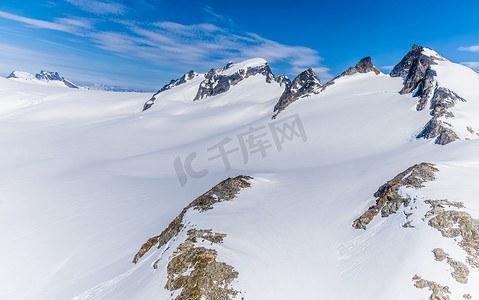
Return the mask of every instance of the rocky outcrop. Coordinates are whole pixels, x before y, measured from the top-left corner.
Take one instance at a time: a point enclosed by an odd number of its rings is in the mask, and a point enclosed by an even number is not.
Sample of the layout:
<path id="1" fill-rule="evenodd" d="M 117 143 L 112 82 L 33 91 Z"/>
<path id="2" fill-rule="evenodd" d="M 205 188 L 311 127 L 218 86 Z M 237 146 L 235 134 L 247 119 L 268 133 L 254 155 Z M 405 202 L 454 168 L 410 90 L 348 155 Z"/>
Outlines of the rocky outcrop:
<path id="1" fill-rule="evenodd" d="M 205 79 L 201 82 L 194 100 L 198 100 L 218 95 L 223 93 L 229 90 L 231 86 L 234 86 L 244 79 L 261 73 L 265 78 L 266 82 L 271 83 L 275 78 L 267 62 L 261 65 L 244 68 L 242 68 L 232 74 L 225 75 L 223 71 L 230 69 L 233 65 L 229 63 L 226 67 L 221 70 L 219 69 L 212 69 L 204 75 Z"/>
<path id="2" fill-rule="evenodd" d="M 441 145 L 447 144 L 459 139 L 456 133 L 452 130 L 451 125 L 439 119 L 442 118 L 451 118 L 455 116 L 448 109 L 452 107 L 459 101 L 464 102 L 466 101 L 456 93 L 444 87 L 439 86 L 436 80 L 437 73 L 431 66 L 436 65 L 438 61 L 444 61 L 445 59 L 438 55 L 431 49 L 416 45 L 414 45 L 408 53 L 393 69 L 390 74 L 391 77 L 405 77 L 402 88 L 398 93 L 403 94 L 411 93 L 416 90 L 413 96 L 418 98 L 417 111 L 424 110 L 430 102 L 431 114 L 433 117 L 423 128 L 416 138 L 435 139 L 435 143 Z"/>
<path id="3" fill-rule="evenodd" d="M 439 231 L 443 237 L 456 239 L 460 237 L 458 244 L 468 255 L 467 263 L 472 266 L 477 267 L 476 263 L 479 261 L 479 220 L 472 218 L 471 215 L 466 212 L 457 209 L 463 208 L 463 203 L 452 202 L 445 200 L 426 200 L 425 203 L 430 205 L 431 209 L 425 216 L 425 219 L 430 218 L 428 224 Z M 467 271 L 459 264 L 455 264 L 460 271 L 455 271 L 458 277 L 469 274 L 467 269 Z M 450 210 L 446 210 L 446 207 L 454 208 Z M 467 275 L 464 280 L 467 282 Z"/>
<path id="4" fill-rule="evenodd" d="M 316 92 L 322 86 L 320 81 L 314 73 L 313 69 L 309 68 L 301 73 L 289 84 L 287 84 L 285 90 L 277 103 L 274 108 L 274 112 L 278 113 L 284 109 L 293 102 L 299 99 L 299 98 L 309 96 L 309 94 Z"/>
<path id="5" fill-rule="evenodd" d="M 437 261 L 442 261 L 446 260 L 446 261 L 451 267 L 453 271 L 452 271 L 451 275 L 456 281 L 460 283 L 467 284 L 468 280 L 469 270 L 465 264 L 452 258 L 440 248 L 437 248 L 432 251 L 434 254 L 436 262 Z"/>
<path id="6" fill-rule="evenodd" d="M 67 86 L 67 87 L 72 88 L 78 89 L 79 87 L 74 84 L 70 81 L 61 76 L 60 76 L 58 72 L 51 72 L 43 70 L 38 74 L 34 75 L 26 72 L 17 71 L 13 71 L 10 75 L 5 78 L 10 79 L 19 79 L 29 81 L 33 81 L 33 82 L 37 80 L 45 82 L 49 82 L 53 81 L 56 82 L 60 82 Z"/>
<path id="7" fill-rule="evenodd" d="M 291 80 L 285 75 L 284 74 L 280 74 L 275 77 L 274 81 L 280 84 L 281 87 L 286 87 L 291 84 Z"/>
<path id="8" fill-rule="evenodd" d="M 58 81 L 63 82 L 66 86 L 70 88 L 74 88 L 78 89 L 78 86 L 75 85 L 71 82 L 60 76 L 58 72 L 51 72 L 42 70 L 40 73 L 35 75 L 35 78 L 39 80 L 46 81 Z"/>
<path id="9" fill-rule="evenodd" d="M 410 199 L 402 197 L 398 192 L 401 187 L 412 187 L 417 189 L 423 187 L 423 183 L 426 182 L 435 180 L 435 175 L 433 174 L 439 170 L 432 164 L 426 163 L 421 163 L 413 166 L 402 172 L 380 187 L 374 195 L 376 198 L 376 203 L 354 221 L 352 226 L 356 229 L 366 229 L 366 227 L 380 211 L 382 217 L 386 217 L 397 212 L 402 205 L 406 207 L 409 205 Z"/>
<path id="10" fill-rule="evenodd" d="M 447 127 L 451 125 L 441 120 L 437 117 L 433 117 L 423 128 L 420 133 L 415 138 L 420 138 L 429 139 L 436 138 L 435 143 L 440 145 L 444 145 L 453 142 L 459 138 L 454 131 Z"/>
<path id="11" fill-rule="evenodd" d="M 379 75 L 380 71 L 376 68 L 373 65 L 370 57 L 366 57 L 362 59 L 356 64 L 356 66 L 348 68 L 349 69 L 345 71 L 338 76 L 329 81 L 321 88 L 321 92 L 323 91 L 330 86 L 334 84 L 336 79 L 346 76 L 353 75 L 357 73 L 366 73 L 373 72 L 377 75 Z"/>
<path id="12" fill-rule="evenodd" d="M 144 104 L 143 111 L 147 110 L 148 109 L 152 106 L 153 106 L 156 100 L 157 95 L 167 90 L 169 90 L 175 87 L 185 83 L 198 76 L 198 74 L 192 70 L 189 71 L 189 72 L 185 74 L 181 77 L 180 78 L 171 80 L 169 84 L 167 84 L 164 86 L 157 92 Z"/>
<path id="13" fill-rule="evenodd" d="M 398 64 L 394 66 L 390 73 L 390 77 L 403 77 L 407 76 L 417 68 L 418 62 L 422 65 L 429 65 L 434 63 L 434 59 L 442 59 L 438 56 L 433 56 L 424 54 L 424 49 L 432 50 L 429 48 L 420 46 L 414 44 L 407 54 L 403 58 Z"/>
<path id="14" fill-rule="evenodd" d="M 429 298 L 429 299 L 436 300 L 450 300 L 450 297 L 445 294 L 450 294 L 450 291 L 448 286 L 443 286 L 433 281 L 429 281 L 421 278 L 421 277 L 416 274 L 413 278 L 414 284 L 415 287 L 419 289 L 428 288 L 432 293 Z"/>
<path id="15" fill-rule="evenodd" d="M 164 245 L 180 232 L 184 228 L 183 219 L 186 212 L 190 209 L 200 210 L 200 212 L 211 209 L 214 204 L 219 202 L 233 200 L 241 189 L 251 186 L 249 182 L 252 178 L 248 176 L 243 176 L 241 175 L 234 178 L 229 178 L 221 182 L 205 193 L 194 200 L 182 210 L 180 214 L 171 222 L 167 228 L 162 231 L 160 235 L 150 238 L 142 245 L 140 249 L 135 255 L 132 261 L 134 264 L 155 245 L 159 248 Z"/>
<path id="16" fill-rule="evenodd" d="M 225 300 L 232 299 L 239 293 L 231 287 L 232 282 L 238 277 L 238 272 L 232 267 L 223 262 L 217 262 L 217 251 L 203 246 L 196 246 L 203 241 L 208 241 L 212 244 L 222 243 L 225 234 L 214 233 L 210 230 L 202 230 L 190 229 L 187 233 L 187 239 L 175 249 L 169 261 L 167 268 L 167 281 L 165 288 L 170 291 L 180 293 L 173 299 L 178 300 L 191 300 L 212 299 Z"/>
<path id="17" fill-rule="evenodd" d="M 444 116 L 449 117 L 454 117 L 452 113 L 448 112 L 448 109 L 453 107 L 459 102 L 466 102 L 466 100 L 453 91 L 443 87 L 437 87 L 434 91 L 433 96 L 431 100 L 431 104 L 430 108 L 432 111 L 433 116 L 439 117 Z"/>
<path id="18" fill-rule="evenodd" d="M 376 68 L 374 67 L 371 61 L 371 59 L 369 56 L 362 59 L 353 67 L 351 67 L 336 78 L 338 78 L 351 75 L 358 73 L 364 73 L 373 72 L 378 75 L 381 72 Z"/>
<path id="19" fill-rule="evenodd" d="M 211 189 L 194 200 L 187 206 L 179 214 L 160 235 L 150 238 L 140 249 L 133 259 L 134 264 L 155 245 L 159 248 L 165 246 L 159 257 L 153 265 L 153 269 L 158 269 L 158 265 L 162 259 L 164 253 L 171 253 L 166 264 L 167 281 L 164 288 L 171 291 L 169 299 L 184 300 L 216 299 L 221 300 L 238 299 L 241 293 L 233 288 L 232 284 L 238 277 L 239 273 L 231 266 L 226 263 L 218 260 L 218 253 L 215 247 L 222 243 L 227 234 L 214 232 L 210 229 L 198 229 L 196 225 L 184 221 L 185 214 L 191 209 L 196 210 L 200 213 L 212 209 L 214 204 L 234 199 L 241 189 L 249 187 L 252 177 L 240 175 L 234 178 L 229 178 L 217 184 Z"/>

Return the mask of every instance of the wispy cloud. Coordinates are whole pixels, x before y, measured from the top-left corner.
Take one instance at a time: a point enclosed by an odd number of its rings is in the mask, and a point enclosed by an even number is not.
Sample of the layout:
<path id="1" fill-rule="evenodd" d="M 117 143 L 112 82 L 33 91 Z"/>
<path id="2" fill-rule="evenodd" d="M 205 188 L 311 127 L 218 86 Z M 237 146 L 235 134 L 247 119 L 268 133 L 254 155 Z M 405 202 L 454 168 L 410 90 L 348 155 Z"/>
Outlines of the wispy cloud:
<path id="1" fill-rule="evenodd" d="M 386 71 L 392 70 L 394 67 L 393 65 L 387 65 L 385 66 L 380 66 L 379 68 Z"/>
<path id="2" fill-rule="evenodd" d="M 127 13 L 127 8 L 123 4 L 111 1 L 86 0 L 64 0 L 67 2 L 75 6 L 84 11 L 100 15 L 107 15 L 111 14 L 116 15 L 121 15 Z"/>
<path id="3" fill-rule="evenodd" d="M 224 15 L 218 13 L 214 11 L 214 10 L 211 6 L 207 5 L 204 5 L 203 8 L 203 12 L 204 12 L 208 15 L 215 21 L 222 23 L 227 24 L 232 27 L 237 27 L 236 24 L 233 19 Z"/>
<path id="4" fill-rule="evenodd" d="M 27 18 L 0 11 L 0 17 L 9 19 L 40 28 L 67 32 L 83 38 L 93 46 L 127 59 L 146 62 L 160 67 L 181 70 L 186 70 L 192 68 L 202 71 L 212 67 L 218 67 L 231 60 L 236 62 L 255 57 L 261 57 L 272 63 L 280 63 L 288 68 L 285 73 L 292 75 L 297 74 L 307 68 L 312 67 L 323 80 L 332 78 L 329 68 L 321 64 L 322 59 L 317 51 L 306 47 L 288 45 L 264 38 L 254 33 L 248 33 L 242 32 L 236 28 L 225 26 L 220 27 L 214 23 L 184 24 L 169 22 L 143 23 L 132 20 L 111 20 L 123 27 L 116 31 L 104 31 L 95 27 L 95 21 L 91 19 L 74 17 L 56 18 L 52 22 Z M 95 5 L 104 2 L 92 1 L 66 0 L 84 5 Z M 121 11 L 107 6 L 110 13 Z"/>
<path id="5" fill-rule="evenodd" d="M 16 21 L 33 26 L 39 28 L 49 29 L 54 30 L 66 32 L 70 32 L 70 28 L 67 25 L 51 22 L 35 19 L 28 18 L 12 14 L 6 12 L 0 11 L 0 17 L 3 18 Z"/>
<path id="6" fill-rule="evenodd" d="M 0 18 L 3 18 L 23 23 L 36 28 L 54 30 L 58 31 L 65 32 L 77 35 L 85 35 L 82 31 L 84 29 L 93 29 L 93 22 L 88 19 L 75 17 L 67 18 L 56 18 L 53 22 L 36 19 L 28 18 L 6 12 L 0 11 Z"/>
<path id="7" fill-rule="evenodd" d="M 460 64 L 464 65 L 472 69 L 479 70 L 479 62 L 461 62 Z"/>
<path id="8" fill-rule="evenodd" d="M 461 51 L 475 52 L 479 52 L 479 45 L 472 45 L 474 46 L 463 47 L 459 47 L 458 50 Z"/>

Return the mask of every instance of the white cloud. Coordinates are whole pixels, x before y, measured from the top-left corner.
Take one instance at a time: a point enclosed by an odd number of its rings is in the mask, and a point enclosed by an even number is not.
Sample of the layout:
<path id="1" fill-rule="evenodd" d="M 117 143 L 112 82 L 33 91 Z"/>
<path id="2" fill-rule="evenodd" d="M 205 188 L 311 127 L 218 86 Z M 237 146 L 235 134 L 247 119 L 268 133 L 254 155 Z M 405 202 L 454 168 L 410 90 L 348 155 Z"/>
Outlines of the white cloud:
<path id="1" fill-rule="evenodd" d="M 461 51 L 475 52 L 479 52 L 479 45 L 472 45 L 474 46 L 463 47 L 459 47 L 458 50 Z"/>
<path id="2" fill-rule="evenodd" d="M 95 0 L 64 0 L 67 2 L 77 7 L 82 10 L 92 13 L 100 15 L 106 15 L 110 14 L 121 15 L 127 13 L 127 8 L 122 4 L 110 1 L 107 2 Z"/>
<path id="3" fill-rule="evenodd" d="M 384 66 L 381 66 L 379 67 L 380 69 L 388 71 L 393 69 L 395 67 L 392 65 L 388 65 Z"/>
<path id="4" fill-rule="evenodd" d="M 479 62 L 461 62 L 460 64 L 464 65 L 472 69 L 474 69 L 479 70 Z"/>
<path id="5" fill-rule="evenodd" d="M 46 29 L 64 32 L 70 33 L 81 36 L 85 35 L 84 30 L 93 29 L 93 23 L 90 19 L 73 17 L 67 18 L 56 18 L 53 22 L 35 19 L 29 18 L 24 17 L 6 12 L 0 11 L 0 18 L 3 18 L 23 23 L 31 26 L 42 29 Z"/>
<path id="6" fill-rule="evenodd" d="M 70 32 L 70 28 L 67 25 L 51 22 L 35 19 L 28 18 L 12 14 L 6 12 L 0 11 L 0 17 L 3 18 L 16 21 L 33 26 L 39 28 L 49 29 L 54 30 L 66 32 Z"/>
<path id="7" fill-rule="evenodd" d="M 70 16 L 66 18 L 57 18 L 52 22 L 27 18 L 0 11 L 0 17 L 9 19 L 40 28 L 68 32 L 76 36 L 83 38 L 92 45 L 106 51 L 128 59 L 144 61 L 160 67 L 181 70 L 187 70 L 194 68 L 202 72 L 212 67 L 218 67 L 231 60 L 236 62 L 251 58 L 260 57 L 271 63 L 277 63 L 288 66 L 287 74 L 297 74 L 308 68 L 313 67 L 319 77 L 323 80 L 333 78 L 329 69 L 321 64 L 322 59 L 316 50 L 301 46 L 291 46 L 264 38 L 254 33 L 237 33 L 241 31 L 227 26 L 221 28 L 214 24 L 206 23 L 188 25 L 170 22 L 144 23 L 128 20 L 109 20 L 116 22 L 121 28 L 114 32 L 97 30 L 94 26 L 95 20 Z M 101 2 L 93 1 L 66 0 L 66 1 L 93 5 Z M 108 11 L 112 12 L 119 11 L 109 7 Z"/>

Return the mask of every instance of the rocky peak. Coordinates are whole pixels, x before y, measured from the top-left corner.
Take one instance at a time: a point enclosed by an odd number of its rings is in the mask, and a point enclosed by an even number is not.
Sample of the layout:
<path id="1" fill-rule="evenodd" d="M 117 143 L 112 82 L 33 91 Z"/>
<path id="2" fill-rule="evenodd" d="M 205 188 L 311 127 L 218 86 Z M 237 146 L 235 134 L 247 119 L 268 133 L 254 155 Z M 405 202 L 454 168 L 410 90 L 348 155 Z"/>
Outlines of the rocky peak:
<path id="1" fill-rule="evenodd" d="M 35 75 L 36 78 L 40 80 L 52 81 L 57 80 L 55 81 L 60 81 L 64 79 L 64 78 L 60 76 L 58 72 L 53 72 L 42 70 L 40 73 Z"/>
<path id="2" fill-rule="evenodd" d="M 427 72 L 431 65 L 436 65 L 438 60 L 446 60 L 429 48 L 416 45 L 415 44 L 403 58 L 393 69 L 390 73 L 390 77 L 402 77 L 406 76 L 403 88 L 400 92 L 400 94 L 406 94 L 414 91 L 425 77 Z"/>
<path id="3" fill-rule="evenodd" d="M 375 74 L 380 74 L 380 71 L 372 65 L 371 59 L 369 56 L 362 59 L 353 67 L 351 67 L 340 75 L 337 78 L 358 73 L 362 73 L 375 72 Z"/>
<path id="4" fill-rule="evenodd" d="M 64 83 L 67 87 L 72 88 L 79 88 L 71 82 L 60 76 L 58 72 L 53 72 L 42 70 L 40 73 L 35 75 L 35 78 L 39 80 L 46 81 L 59 81 Z"/>
<path id="5" fill-rule="evenodd" d="M 144 111 L 148 109 L 154 104 L 156 100 L 156 96 L 162 92 L 173 88 L 177 86 L 187 82 L 198 76 L 198 75 L 195 71 L 191 70 L 185 74 L 181 77 L 180 78 L 171 80 L 170 83 L 169 83 L 164 86 L 157 92 L 144 104 L 143 111 Z"/>
<path id="6" fill-rule="evenodd" d="M 233 62 L 231 61 L 229 61 L 225 66 L 223 69 L 223 71 L 228 69 L 233 66 Z"/>
<path id="7" fill-rule="evenodd" d="M 274 111 L 277 112 L 276 115 L 285 108 L 293 102 L 302 97 L 305 97 L 314 92 L 322 86 L 319 79 L 318 79 L 313 70 L 314 69 L 309 68 L 298 75 L 291 83 L 286 86 L 285 90 L 277 103 L 274 108 Z"/>
<path id="8" fill-rule="evenodd" d="M 200 84 L 197 94 L 193 100 L 198 100 L 218 95 L 227 91 L 233 86 L 237 84 L 241 81 L 251 76 L 254 76 L 258 74 L 265 76 L 265 81 L 270 84 L 275 78 L 268 64 L 264 60 L 256 59 L 251 59 L 236 65 L 230 62 L 222 69 L 212 69 L 204 75 L 205 79 Z"/>
<path id="9" fill-rule="evenodd" d="M 424 47 L 420 46 L 414 44 L 407 54 L 403 58 L 392 70 L 390 73 L 391 78 L 392 77 L 403 77 L 407 75 L 414 61 L 420 57 L 423 56 L 422 54 Z"/>
<path id="10" fill-rule="evenodd" d="M 291 84 L 291 81 L 286 75 L 282 74 L 278 74 L 274 79 L 275 82 L 279 83 L 281 87 L 285 87 Z"/>
<path id="11" fill-rule="evenodd" d="M 377 76 L 378 74 L 379 76 L 380 72 L 377 68 L 376 69 L 372 63 L 371 59 L 369 56 L 360 60 L 356 65 L 357 66 L 351 67 L 349 68 L 338 76 L 329 81 L 322 87 L 321 91 L 323 91 L 328 87 L 334 84 L 336 79 L 346 76 L 352 75 L 358 73 L 365 73 L 374 72 Z"/>
<path id="12" fill-rule="evenodd" d="M 446 60 L 430 48 L 414 45 L 403 58 L 393 69 L 390 74 L 391 77 L 405 77 L 402 88 L 398 93 L 403 94 L 415 92 L 413 96 L 418 98 L 418 103 L 416 109 L 419 111 L 423 110 L 430 104 L 432 118 L 423 128 L 416 138 L 435 139 L 436 144 L 444 145 L 459 139 L 457 135 L 452 129 L 451 124 L 441 119 L 454 117 L 453 113 L 448 110 L 458 102 L 463 102 L 467 101 L 453 91 L 439 85 L 436 79 L 437 74 L 432 66 L 437 65 L 439 61 L 444 61 Z"/>
<path id="13" fill-rule="evenodd" d="M 20 71 L 13 71 L 13 72 L 5 78 L 10 79 L 21 79 L 28 80 L 35 79 L 35 76 L 29 73 Z"/>

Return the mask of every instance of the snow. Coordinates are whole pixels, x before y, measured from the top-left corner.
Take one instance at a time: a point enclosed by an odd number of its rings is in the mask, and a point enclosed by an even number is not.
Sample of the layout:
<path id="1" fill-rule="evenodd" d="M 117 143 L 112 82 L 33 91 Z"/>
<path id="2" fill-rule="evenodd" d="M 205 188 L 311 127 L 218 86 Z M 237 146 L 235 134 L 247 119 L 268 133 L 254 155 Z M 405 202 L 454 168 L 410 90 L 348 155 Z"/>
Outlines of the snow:
<path id="1" fill-rule="evenodd" d="M 477 118 L 477 113 L 479 110 L 479 74 L 468 68 L 462 65 L 453 63 L 448 61 L 438 61 L 436 65 L 431 66 L 437 73 L 436 79 L 439 87 L 444 87 L 456 92 L 460 97 L 464 98 L 467 102 L 458 102 L 450 111 L 454 114 L 455 118 L 445 119 L 446 122 L 451 123 L 454 131 L 458 134 L 459 138 L 463 139 L 467 138 L 471 139 L 475 139 L 479 137 L 478 135 L 470 133 L 466 128 L 471 126 L 473 130 L 479 130 L 479 118 Z"/>
<path id="2" fill-rule="evenodd" d="M 398 95 L 403 79 L 369 73 L 340 78 L 323 92 L 292 103 L 276 120 L 299 116 L 307 136 L 306 143 L 298 138 L 286 142 L 281 152 L 274 147 L 268 148 L 266 157 L 253 153 L 246 164 L 240 150 L 230 155 L 231 170 L 226 170 L 221 160 L 208 160 L 213 154 L 206 150 L 227 137 L 232 138 L 231 147 L 238 147 L 237 136 L 253 128 L 270 125 L 274 105 L 284 90 L 276 83 L 266 83 L 262 75 L 247 78 L 220 95 L 192 102 L 202 76 L 159 94 L 155 105 L 145 112 L 140 111 L 151 93 L 117 93 L 35 85 L 8 79 L 0 79 L 0 155 L 6 159 L 0 161 L 0 265 L 0 281 L 9 283 L 0 290 L 0 299 L 169 299 L 170 291 L 165 290 L 167 259 L 185 237 L 184 232 L 168 245 L 150 251 L 135 265 L 130 260 L 149 237 L 157 235 L 193 200 L 223 179 L 241 174 L 253 176 L 252 187 L 242 190 L 236 199 L 215 205 L 214 209 L 201 213 L 191 210 L 185 215 L 185 224 L 227 234 L 223 243 L 211 246 L 218 251 L 218 260 L 233 266 L 240 273 L 234 288 L 245 293 L 247 299 L 423 299 L 431 293 L 413 286 L 412 277 L 416 274 L 450 287 L 454 298 L 467 292 L 478 298 L 478 269 L 471 269 L 468 286 L 454 282 L 446 264 L 434 261 L 432 249 L 440 247 L 456 259 L 464 259 L 464 252 L 420 219 L 428 206 L 418 204 L 412 229 L 401 228 L 405 218 L 402 209 L 388 218 L 375 218 L 366 231 L 352 229 L 352 222 L 373 203 L 373 193 L 383 184 L 415 163 L 426 162 L 436 163 L 440 170 L 437 181 L 430 182 L 422 189 L 400 191 L 421 199 L 446 199 L 464 202 L 468 213 L 479 218 L 475 184 L 479 178 L 478 140 L 458 141 L 443 147 L 415 137 L 431 116 L 415 110 L 417 99 L 409 95 Z M 454 108 L 454 114 L 479 130 L 475 77 L 465 68 L 440 62 L 436 67 L 439 83 L 454 90 L 469 101 Z M 209 173 L 202 178 L 191 178 L 181 187 L 172 164 L 176 157 L 184 158 L 193 151 L 197 153 L 194 170 L 208 169 Z M 228 72 L 265 63 L 256 59 L 235 65 Z M 151 265 L 161 257 L 157 270 Z"/>
<path id="3" fill-rule="evenodd" d="M 235 73 L 242 69 L 246 70 L 249 68 L 254 67 L 261 66 L 267 63 L 265 59 L 259 58 L 254 58 L 252 59 L 246 60 L 242 62 L 234 64 L 229 68 L 221 72 L 223 75 L 227 76 Z"/>
<path id="4" fill-rule="evenodd" d="M 42 80 L 38 79 L 33 75 L 27 72 L 19 71 L 13 71 L 9 76 L 8 80 L 19 82 L 32 84 L 39 85 L 58 86 L 59 87 L 68 87 L 65 83 L 59 80 Z M 67 81 L 71 84 L 74 84 L 69 81 Z"/>
<path id="5" fill-rule="evenodd" d="M 444 58 L 435 51 L 430 48 L 426 47 L 424 47 L 422 51 L 423 54 L 427 56 L 438 58 L 440 60 L 444 60 Z"/>

